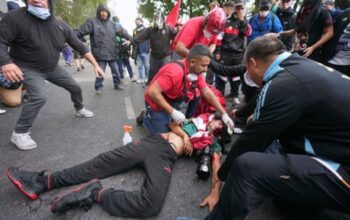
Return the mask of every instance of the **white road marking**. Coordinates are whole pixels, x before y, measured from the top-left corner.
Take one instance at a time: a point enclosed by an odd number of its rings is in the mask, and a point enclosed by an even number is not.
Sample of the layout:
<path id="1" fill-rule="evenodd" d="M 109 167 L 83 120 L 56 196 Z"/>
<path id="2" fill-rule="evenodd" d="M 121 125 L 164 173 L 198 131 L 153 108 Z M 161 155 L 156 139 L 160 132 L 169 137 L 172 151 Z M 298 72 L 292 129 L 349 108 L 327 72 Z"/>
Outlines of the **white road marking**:
<path id="1" fill-rule="evenodd" d="M 131 99 L 130 97 L 126 97 L 124 98 L 125 102 L 127 117 L 129 120 L 136 119 L 136 118 L 134 110 Z"/>

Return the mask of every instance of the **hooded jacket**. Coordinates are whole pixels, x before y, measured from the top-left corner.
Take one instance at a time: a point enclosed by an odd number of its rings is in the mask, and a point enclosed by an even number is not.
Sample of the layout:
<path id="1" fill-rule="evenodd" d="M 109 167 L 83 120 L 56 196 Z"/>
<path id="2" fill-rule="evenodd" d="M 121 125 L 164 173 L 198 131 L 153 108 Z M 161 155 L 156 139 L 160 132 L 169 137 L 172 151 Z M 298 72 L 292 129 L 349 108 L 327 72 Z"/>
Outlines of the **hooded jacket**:
<path id="1" fill-rule="evenodd" d="M 48 0 L 51 16 L 46 20 L 42 20 L 29 13 L 26 7 L 7 13 L 0 23 L 0 65 L 2 66 L 6 64 L 14 63 L 19 66 L 44 73 L 46 73 L 55 69 L 58 63 L 60 51 L 63 47 L 65 42 L 69 43 L 74 49 L 78 50 L 82 55 L 89 51 L 76 36 L 68 24 L 54 16 L 53 13 L 51 0 Z"/>
<path id="2" fill-rule="evenodd" d="M 78 30 L 78 37 L 82 37 L 86 35 L 90 35 L 91 50 L 96 60 L 101 61 L 108 61 L 117 59 L 117 51 L 116 34 L 124 38 L 131 40 L 132 38 L 122 26 L 116 26 L 114 22 L 109 19 L 111 15 L 109 10 L 105 4 L 100 4 L 97 9 L 96 16 L 87 20 Z M 108 15 L 107 19 L 102 19 L 100 15 L 100 11 L 107 11 Z"/>

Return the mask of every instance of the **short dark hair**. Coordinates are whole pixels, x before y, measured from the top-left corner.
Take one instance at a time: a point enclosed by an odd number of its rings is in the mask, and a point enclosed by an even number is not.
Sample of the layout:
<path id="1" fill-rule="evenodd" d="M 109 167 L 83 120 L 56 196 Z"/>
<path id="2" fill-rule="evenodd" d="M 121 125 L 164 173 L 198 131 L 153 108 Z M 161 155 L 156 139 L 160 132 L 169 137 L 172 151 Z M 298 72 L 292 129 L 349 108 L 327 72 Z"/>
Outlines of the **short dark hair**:
<path id="1" fill-rule="evenodd" d="M 227 1 L 223 3 L 223 7 L 230 7 L 234 8 L 235 7 L 235 3 L 232 1 Z"/>
<path id="2" fill-rule="evenodd" d="M 187 57 L 188 60 L 193 59 L 199 56 L 206 56 L 212 59 L 213 57 L 212 53 L 206 45 L 202 44 L 196 44 L 190 49 L 189 53 Z"/>
<path id="3" fill-rule="evenodd" d="M 246 62 L 251 58 L 253 58 L 261 60 L 267 60 L 273 55 L 278 55 L 286 51 L 286 48 L 284 44 L 277 37 L 267 36 L 260 36 L 262 37 L 258 37 L 251 42 L 249 44 L 247 48 L 246 49 L 244 56 L 244 61 Z"/>

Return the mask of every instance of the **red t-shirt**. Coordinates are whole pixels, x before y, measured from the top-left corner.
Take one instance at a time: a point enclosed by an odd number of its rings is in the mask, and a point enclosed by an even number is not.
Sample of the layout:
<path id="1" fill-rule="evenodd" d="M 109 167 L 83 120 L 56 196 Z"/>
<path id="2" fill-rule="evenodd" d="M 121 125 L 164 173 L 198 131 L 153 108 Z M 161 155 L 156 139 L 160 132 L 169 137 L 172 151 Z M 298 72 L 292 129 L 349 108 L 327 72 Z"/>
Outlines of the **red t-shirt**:
<path id="1" fill-rule="evenodd" d="M 216 35 L 212 35 L 210 38 L 206 38 L 203 33 L 203 21 L 205 18 L 205 16 L 199 16 L 201 17 L 196 17 L 191 19 L 186 23 L 185 24 L 181 30 L 176 36 L 174 40 L 173 47 L 172 49 L 174 50 L 176 46 L 177 42 L 182 42 L 185 46 L 187 49 L 191 49 L 195 44 L 200 43 L 205 45 L 208 46 L 212 44 L 216 44 L 217 39 Z"/>
<path id="2" fill-rule="evenodd" d="M 184 70 L 179 64 L 175 63 L 169 63 L 162 67 L 154 77 L 149 86 L 144 94 L 144 97 L 146 101 L 150 106 L 153 110 L 158 111 L 163 110 L 156 105 L 153 101 L 147 94 L 150 87 L 156 82 L 158 83 L 161 88 L 163 92 L 164 97 L 168 100 L 173 100 L 178 98 L 183 94 L 183 90 L 184 72 L 187 76 L 188 72 L 188 67 L 185 59 L 181 60 L 184 65 Z M 186 84 L 186 88 L 188 88 L 187 93 L 187 98 L 191 99 L 196 96 L 196 92 L 189 89 L 193 83 L 185 79 Z M 198 75 L 197 88 L 201 90 L 207 87 L 204 77 L 200 74 Z"/>

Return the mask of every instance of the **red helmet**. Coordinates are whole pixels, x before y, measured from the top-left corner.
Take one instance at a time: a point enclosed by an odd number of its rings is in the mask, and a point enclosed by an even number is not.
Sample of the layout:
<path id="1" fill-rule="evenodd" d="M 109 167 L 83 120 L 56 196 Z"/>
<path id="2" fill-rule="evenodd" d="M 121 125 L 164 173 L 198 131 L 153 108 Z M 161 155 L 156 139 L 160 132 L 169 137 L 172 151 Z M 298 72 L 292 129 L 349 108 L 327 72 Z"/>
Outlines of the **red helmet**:
<path id="1" fill-rule="evenodd" d="M 226 20 L 227 19 L 225 11 L 221 8 L 217 7 L 215 8 L 209 12 L 208 16 L 207 14 L 206 30 L 210 32 L 211 34 L 216 35 L 223 31 L 225 26 Z"/>

